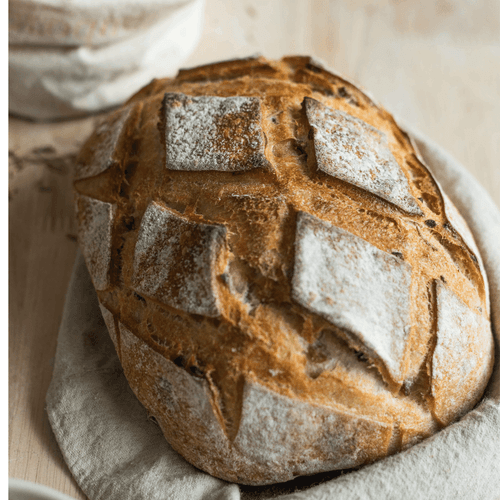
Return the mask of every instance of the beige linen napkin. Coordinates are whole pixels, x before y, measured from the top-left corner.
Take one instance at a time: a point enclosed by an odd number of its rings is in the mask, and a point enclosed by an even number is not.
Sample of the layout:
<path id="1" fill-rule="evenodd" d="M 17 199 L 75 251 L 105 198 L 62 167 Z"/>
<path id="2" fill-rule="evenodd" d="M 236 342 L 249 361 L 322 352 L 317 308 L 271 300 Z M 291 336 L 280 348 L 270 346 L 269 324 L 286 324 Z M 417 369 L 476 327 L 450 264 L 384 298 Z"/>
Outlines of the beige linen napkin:
<path id="1" fill-rule="evenodd" d="M 140 25 L 135 29 L 130 29 L 126 36 L 100 44 L 73 44 L 69 45 L 24 43 L 10 44 L 9 49 L 9 112 L 33 120 L 50 120 L 75 117 L 98 112 L 121 104 L 154 78 L 172 75 L 194 50 L 201 36 L 204 14 L 205 0 L 190 0 L 171 6 L 168 1 L 140 0 L 135 2 L 136 7 L 130 17 L 142 18 L 136 11 L 142 9 L 146 18 L 150 17 L 152 8 L 159 11 L 157 19 L 147 26 Z M 126 6 L 118 2 L 106 2 L 106 14 L 109 19 L 126 17 Z M 76 11 L 97 5 L 98 1 L 75 0 L 72 5 Z M 56 15 L 66 15 L 70 18 L 76 15 L 68 4 L 67 9 L 61 9 Z M 82 20 L 82 27 L 86 22 L 85 15 Z M 39 2 L 45 7 L 48 2 Z"/>
<path id="2" fill-rule="evenodd" d="M 414 134 L 425 159 L 446 191 L 470 225 L 482 254 L 490 282 L 492 319 L 497 333 L 495 371 L 485 397 L 478 407 L 456 423 L 408 450 L 337 478 L 338 473 L 324 474 L 269 487 L 246 487 L 228 483 L 210 476 L 191 466 L 170 447 L 129 388 L 103 322 L 94 290 L 81 255 L 77 258 L 67 296 L 62 323 L 60 327 L 53 378 L 47 396 L 47 409 L 51 425 L 70 470 L 81 487 L 91 500 L 166 500 L 232 500 L 255 498 L 279 498 L 283 500 L 363 499 L 452 500 L 497 500 L 500 496 L 500 371 L 499 367 L 500 297 L 500 213 L 485 190 L 451 157 L 429 141 Z"/>

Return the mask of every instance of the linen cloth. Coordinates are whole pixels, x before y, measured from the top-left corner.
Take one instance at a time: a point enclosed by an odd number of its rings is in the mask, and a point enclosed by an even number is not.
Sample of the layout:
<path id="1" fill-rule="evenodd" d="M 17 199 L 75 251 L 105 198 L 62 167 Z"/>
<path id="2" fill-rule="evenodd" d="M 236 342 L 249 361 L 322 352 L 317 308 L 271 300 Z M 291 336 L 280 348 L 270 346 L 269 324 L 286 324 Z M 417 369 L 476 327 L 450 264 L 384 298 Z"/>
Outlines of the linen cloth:
<path id="1" fill-rule="evenodd" d="M 363 500 L 367 499 L 448 500 L 498 500 L 500 494 L 500 213 L 488 194 L 460 164 L 440 148 L 417 133 L 413 133 L 424 159 L 468 223 L 479 247 L 489 279 L 491 302 L 491 313 L 495 334 L 496 359 L 494 372 L 482 402 L 459 421 L 410 449 L 344 475 L 334 473 L 299 479 L 279 485 L 260 487 L 239 486 L 214 478 L 190 465 L 168 445 L 158 427 L 148 419 L 147 413 L 129 388 L 100 313 L 95 292 L 81 255 L 76 260 L 68 292 L 59 334 L 53 378 L 47 396 L 47 410 L 52 428 L 67 463 L 78 484 L 91 500 L 185 500 L 226 500 L 278 498 L 282 500 Z"/>
<path id="2" fill-rule="evenodd" d="M 167 17 L 174 11 L 192 0 L 9 0 L 9 44 L 14 45 L 49 46 L 77 46 L 86 45 L 94 47 L 115 42 L 148 28 L 160 20 Z"/>
<path id="3" fill-rule="evenodd" d="M 126 35 L 106 43 L 94 44 L 65 45 L 13 44 L 9 45 L 9 112 L 33 120 L 50 120 L 79 117 L 92 113 L 96 113 L 121 104 L 155 77 L 171 76 L 195 49 L 201 36 L 205 0 L 190 0 L 179 5 L 163 6 L 155 22 L 129 30 Z M 126 13 L 126 7 L 115 1 L 114 9 L 109 5 L 108 17 L 123 17 Z M 147 9 L 157 2 L 143 2 L 144 17 L 151 17 Z M 142 1 L 135 4 L 139 9 Z M 86 4 L 82 1 L 74 4 Z M 99 3 L 95 0 L 91 5 Z"/>

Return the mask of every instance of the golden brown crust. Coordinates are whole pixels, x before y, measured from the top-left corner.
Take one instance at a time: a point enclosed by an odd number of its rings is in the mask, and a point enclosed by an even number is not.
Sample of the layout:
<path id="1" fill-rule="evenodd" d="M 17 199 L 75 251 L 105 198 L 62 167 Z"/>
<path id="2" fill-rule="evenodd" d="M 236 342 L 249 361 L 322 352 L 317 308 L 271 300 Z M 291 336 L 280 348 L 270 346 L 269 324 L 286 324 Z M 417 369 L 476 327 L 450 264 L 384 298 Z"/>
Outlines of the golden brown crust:
<path id="1" fill-rule="evenodd" d="M 391 116 L 356 86 L 304 57 L 289 57 L 276 62 L 257 57 L 180 71 L 177 79 L 155 80 L 126 103 L 127 119 L 120 126 L 120 112 L 109 118 L 110 127 L 88 141 L 79 160 L 85 165 L 106 145 L 115 144 L 108 168 L 74 183 L 79 194 L 113 206 L 111 257 L 106 286 L 99 285 L 99 299 L 106 311 L 128 380 L 140 400 L 157 419 L 172 446 L 195 465 L 219 477 L 252 485 L 288 480 L 298 475 L 363 464 L 416 443 L 471 408 L 480 398 L 491 371 L 493 348 L 490 336 L 488 298 L 479 256 L 462 227 L 456 229 L 448 200 L 404 132 Z M 467 382 L 457 387 L 450 378 L 436 376 L 446 358 L 472 362 Z M 450 322 L 443 326 L 445 297 L 455 296 L 471 326 L 464 335 Z M 304 98 L 322 112 L 326 109 L 327 120 L 306 112 Z M 359 307 L 358 312 L 339 299 L 343 289 Z M 446 336 L 463 339 L 448 353 Z M 342 163 L 351 153 L 360 160 Z M 301 428 L 307 440 L 298 437 Z"/>

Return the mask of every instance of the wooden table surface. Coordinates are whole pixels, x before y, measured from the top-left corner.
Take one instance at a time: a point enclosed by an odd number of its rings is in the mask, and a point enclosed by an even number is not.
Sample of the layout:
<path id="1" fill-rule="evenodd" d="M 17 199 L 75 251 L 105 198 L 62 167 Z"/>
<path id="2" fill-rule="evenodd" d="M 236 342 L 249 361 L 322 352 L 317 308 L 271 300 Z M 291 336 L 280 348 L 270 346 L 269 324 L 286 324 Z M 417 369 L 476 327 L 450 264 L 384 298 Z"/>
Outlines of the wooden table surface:
<path id="1" fill-rule="evenodd" d="M 184 66 L 258 53 L 273 58 L 295 53 L 314 55 L 366 88 L 388 109 L 426 134 L 453 154 L 478 180 L 500 206 L 500 4 L 495 0 L 477 2 L 441 0 L 406 1 L 360 0 L 208 0 L 204 30 L 200 44 Z M 57 336 L 66 290 L 77 248 L 71 193 L 72 158 L 92 129 L 96 117 L 48 124 L 37 124 L 14 118 L 9 119 L 10 260 L 9 423 L 9 476 L 45 484 L 79 499 L 86 498 L 68 471 L 50 428 L 44 408 L 45 394 L 51 378 Z"/>

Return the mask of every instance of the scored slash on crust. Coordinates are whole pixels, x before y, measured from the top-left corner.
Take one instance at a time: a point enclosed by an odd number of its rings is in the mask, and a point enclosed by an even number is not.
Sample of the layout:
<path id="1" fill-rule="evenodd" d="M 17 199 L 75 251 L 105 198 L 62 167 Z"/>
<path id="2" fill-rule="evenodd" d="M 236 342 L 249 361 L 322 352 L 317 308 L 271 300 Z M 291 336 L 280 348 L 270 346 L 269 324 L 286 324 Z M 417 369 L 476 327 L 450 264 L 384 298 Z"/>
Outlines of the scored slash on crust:
<path id="1" fill-rule="evenodd" d="M 95 176 L 105 171 L 112 166 L 115 161 L 114 154 L 126 122 L 130 115 L 131 111 L 131 107 L 127 107 L 116 112 L 100 124 L 95 133 L 96 139 L 96 145 L 93 149 L 93 159 L 85 164 L 77 163 L 76 167 L 75 180 L 78 180 Z"/>
<path id="2" fill-rule="evenodd" d="M 412 215 L 424 215 L 411 193 L 408 181 L 396 160 L 389 149 L 386 135 L 365 122 L 342 111 L 333 109 L 307 96 L 303 102 L 309 124 L 314 130 L 314 146 L 318 170 L 372 193 L 392 203 Z"/>
<path id="3" fill-rule="evenodd" d="M 267 168 L 269 163 L 264 154 L 265 140 L 261 125 L 261 103 L 258 97 L 223 97 L 209 96 L 193 97 L 178 93 L 165 93 L 161 114 L 161 128 L 164 128 L 164 136 L 166 148 L 166 168 L 172 170 L 195 171 L 246 171 L 256 168 Z"/>
<path id="4" fill-rule="evenodd" d="M 445 426 L 471 409 L 485 389 L 491 371 L 493 359 L 487 358 L 493 349 L 493 340 L 488 320 L 482 316 L 473 312 L 460 298 L 439 281 L 436 281 L 437 313 L 437 341 L 432 360 L 432 394 L 435 399 L 434 408 L 435 415 Z M 467 395 L 465 403 L 463 394 Z"/>
<path id="5" fill-rule="evenodd" d="M 239 431 L 234 442 L 235 447 L 260 463 L 279 463 L 284 470 L 290 473 L 303 475 L 336 469 L 351 468 L 374 458 L 372 449 L 386 454 L 392 434 L 392 424 L 383 423 L 363 417 L 358 417 L 340 409 L 313 405 L 283 396 L 252 382 L 246 382 L 244 389 L 242 415 Z"/>
<path id="6" fill-rule="evenodd" d="M 366 354 L 380 358 L 395 382 L 400 383 L 404 380 L 404 363 L 406 348 L 410 332 L 410 305 L 411 265 L 379 249 L 357 236 L 309 214 L 299 211 L 297 219 L 294 272 L 292 282 L 292 297 L 303 306 L 328 320 L 335 326 L 361 342 Z"/>
<path id="7" fill-rule="evenodd" d="M 488 281 L 486 272 L 479 250 L 472 234 L 467 224 L 447 195 L 440 188 L 443 196 L 445 212 L 449 222 L 453 228 L 460 236 L 469 248 L 469 249 L 476 258 L 484 284 L 485 301 L 488 315 L 490 314 L 490 301 Z"/>
<path id="8" fill-rule="evenodd" d="M 119 323 L 121 339 L 121 360 L 125 375 L 133 391 L 141 402 L 152 411 L 169 442 L 175 443 L 179 439 L 187 447 L 189 460 L 194 463 L 204 459 L 203 450 L 208 447 L 212 450 L 211 457 L 228 454 L 228 442 L 214 410 L 211 393 L 206 380 L 194 378 L 184 370 L 152 349 L 142 340 L 121 323 Z M 203 466 L 211 465 L 203 462 Z"/>
<path id="9" fill-rule="evenodd" d="M 215 273 L 214 269 L 217 259 L 225 243 L 226 231 L 224 226 L 192 222 L 171 209 L 162 206 L 153 201 L 147 208 L 141 222 L 134 253 L 132 285 L 134 290 L 168 305 L 190 313 L 215 317 L 219 315 L 215 285 Z"/>
<path id="10" fill-rule="evenodd" d="M 109 273 L 111 262 L 112 240 L 112 231 L 116 210 L 115 205 L 82 195 L 77 195 L 76 200 L 78 211 L 78 237 L 84 258 L 96 290 L 104 290 L 110 286 Z"/>

